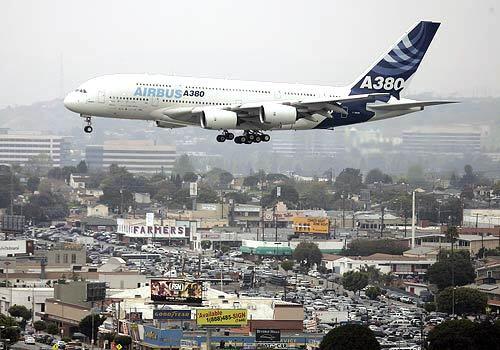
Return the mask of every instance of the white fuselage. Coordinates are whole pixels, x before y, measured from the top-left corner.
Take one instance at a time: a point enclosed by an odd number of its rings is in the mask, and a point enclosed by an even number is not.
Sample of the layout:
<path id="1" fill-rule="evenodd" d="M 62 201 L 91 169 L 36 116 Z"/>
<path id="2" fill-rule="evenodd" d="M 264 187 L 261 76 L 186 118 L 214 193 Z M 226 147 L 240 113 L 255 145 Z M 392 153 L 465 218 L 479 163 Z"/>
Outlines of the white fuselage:
<path id="1" fill-rule="evenodd" d="M 247 81 L 169 76 L 165 75 L 131 74 L 118 74 L 99 77 L 87 81 L 74 91 L 67 95 L 65 102 L 67 108 L 84 116 L 94 116 L 112 118 L 162 121 L 180 126 L 187 125 L 200 125 L 198 121 L 188 121 L 182 122 L 168 117 L 168 111 L 197 108 L 215 108 L 222 109 L 237 105 L 252 103 L 278 102 L 319 98 L 334 98 L 348 95 L 349 89 L 314 85 L 293 84 Z M 294 124 L 284 125 L 272 128 L 264 127 L 262 129 L 312 129 L 326 118 L 318 114 L 315 120 L 299 120 Z M 249 127 L 243 123 L 234 129 L 245 129 Z"/>

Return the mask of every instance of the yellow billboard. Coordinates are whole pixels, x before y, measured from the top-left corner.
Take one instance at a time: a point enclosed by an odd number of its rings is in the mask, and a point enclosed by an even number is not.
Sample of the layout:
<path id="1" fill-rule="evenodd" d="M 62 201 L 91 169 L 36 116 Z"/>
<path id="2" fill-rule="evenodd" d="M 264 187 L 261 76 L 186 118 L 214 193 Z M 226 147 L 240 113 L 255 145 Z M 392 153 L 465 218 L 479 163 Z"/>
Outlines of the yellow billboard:
<path id="1" fill-rule="evenodd" d="M 329 223 L 330 223 L 328 218 L 318 217 L 293 217 L 293 227 L 295 233 L 299 233 L 328 234 L 329 232 Z"/>
<path id="2" fill-rule="evenodd" d="M 234 326 L 239 327 L 247 325 L 247 309 L 196 309 L 196 321 L 198 326 Z"/>

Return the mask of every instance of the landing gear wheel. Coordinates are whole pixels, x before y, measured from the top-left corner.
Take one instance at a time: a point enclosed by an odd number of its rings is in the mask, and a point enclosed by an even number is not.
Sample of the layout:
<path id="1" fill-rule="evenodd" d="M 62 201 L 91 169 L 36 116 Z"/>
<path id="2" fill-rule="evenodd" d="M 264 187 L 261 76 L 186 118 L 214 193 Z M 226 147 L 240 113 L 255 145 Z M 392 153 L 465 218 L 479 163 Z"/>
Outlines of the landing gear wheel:
<path id="1" fill-rule="evenodd" d="M 237 144 L 241 144 L 242 142 L 241 141 L 241 137 L 239 136 L 234 138 L 234 142 Z"/>
<path id="2" fill-rule="evenodd" d="M 88 125 L 84 127 L 84 131 L 87 133 L 92 133 L 93 129 L 92 126 Z"/>
<path id="3" fill-rule="evenodd" d="M 247 143 L 248 139 L 247 136 L 244 135 L 239 137 L 240 138 L 240 142 L 243 143 Z"/>
<path id="4" fill-rule="evenodd" d="M 256 143 L 260 143 L 262 140 L 260 135 L 256 135 L 254 141 Z"/>
<path id="5" fill-rule="evenodd" d="M 218 135 L 216 138 L 217 142 L 224 142 L 226 139 L 227 138 L 223 135 Z"/>
<path id="6" fill-rule="evenodd" d="M 225 133 L 225 138 L 228 140 L 233 140 L 235 136 L 234 135 L 233 133 L 227 133 L 226 135 Z"/>
<path id="7" fill-rule="evenodd" d="M 248 140 L 253 141 L 254 141 L 255 137 L 256 136 L 252 133 L 249 133 L 248 136 Z"/>
<path id="8" fill-rule="evenodd" d="M 270 140 L 270 136 L 268 134 L 264 134 L 263 136 L 262 134 L 262 141 L 267 142 L 271 141 Z"/>

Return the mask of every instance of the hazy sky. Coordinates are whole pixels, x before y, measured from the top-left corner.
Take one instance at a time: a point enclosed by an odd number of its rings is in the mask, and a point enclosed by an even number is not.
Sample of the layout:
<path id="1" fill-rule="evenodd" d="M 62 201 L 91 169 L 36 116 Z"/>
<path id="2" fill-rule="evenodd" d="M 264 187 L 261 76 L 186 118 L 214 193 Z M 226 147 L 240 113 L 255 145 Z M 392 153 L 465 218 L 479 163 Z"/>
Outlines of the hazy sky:
<path id="1" fill-rule="evenodd" d="M 500 96 L 500 7 L 495 0 L 395 1 L 285 1 L 261 0 L 196 1 L 82 0 L 78 1 L 4 0 L 0 4 L 0 75 L 1 83 L 0 106 L 30 103 L 57 97 L 92 77 L 108 73 L 145 72 L 210 77 L 336 85 L 348 84 L 399 38 L 401 34 L 420 19 L 443 22 L 410 88 L 412 93 L 431 92 L 440 96 Z M 61 92 L 61 70 L 63 74 Z"/>

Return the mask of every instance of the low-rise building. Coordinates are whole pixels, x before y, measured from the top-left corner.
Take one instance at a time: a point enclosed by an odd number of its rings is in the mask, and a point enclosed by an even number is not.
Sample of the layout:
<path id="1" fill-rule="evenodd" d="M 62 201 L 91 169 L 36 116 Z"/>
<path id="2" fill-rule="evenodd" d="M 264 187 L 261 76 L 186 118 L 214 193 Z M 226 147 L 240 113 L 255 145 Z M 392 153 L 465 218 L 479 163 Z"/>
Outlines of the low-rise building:
<path id="1" fill-rule="evenodd" d="M 491 236 L 471 235 L 460 234 L 454 244 L 454 249 L 467 250 L 471 255 L 475 255 L 479 252 L 481 248 L 490 249 L 495 249 L 500 246 L 500 241 L 498 237 Z M 431 247 L 442 249 L 451 249 L 451 244 L 447 239 L 445 234 L 428 234 L 430 235 L 417 236 L 415 239 L 416 246 Z"/>
<path id="2" fill-rule="evenodd" d="M 332 271 L 341 275 L 350 271 L 359 271 L 364 268 L 372 266 L 381 271 L 381 273 L 390 274 L 401 277 L 410 276 L 423 276 L 429 267 L 437 261 L 434 259 L 418 258 L 408 257 L 400 255 L 394 255 L 377 253 L 369 256 L 360 257 L 362 256 L 353 257 L 349 256 L 341 257 L 330 262 L 330 260 L 325 260 L 325 264 L 328 264 L 333 267 Z"/>

